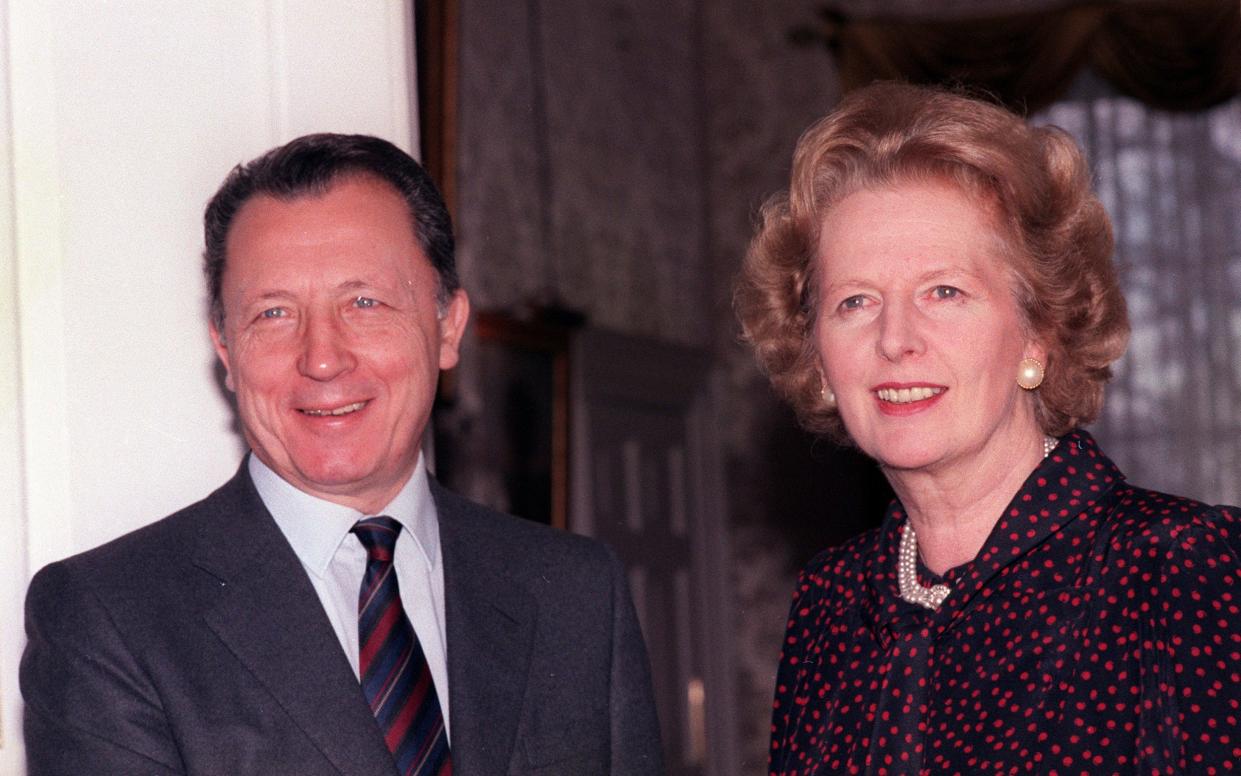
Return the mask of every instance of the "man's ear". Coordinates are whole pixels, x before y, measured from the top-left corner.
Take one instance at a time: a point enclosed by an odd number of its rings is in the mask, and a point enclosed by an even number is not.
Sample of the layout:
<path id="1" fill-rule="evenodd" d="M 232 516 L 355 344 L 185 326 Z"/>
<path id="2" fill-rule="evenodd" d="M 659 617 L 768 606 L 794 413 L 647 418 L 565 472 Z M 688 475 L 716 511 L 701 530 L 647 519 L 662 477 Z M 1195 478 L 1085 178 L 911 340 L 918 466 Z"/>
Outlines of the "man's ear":
<path id="1" fill-rule="evenodd" d="M 215 351 L 225 369 L 225 385 L 228 390 L 235 393 L 236 389 L 234 383 L 228 350 L 223 335 L 219 330 L 215 322 L 213 321 L 209 323 L 209 331 Z"/>
<path id="2" fill-rule="evenodd" d="M 440 341 L 439 354 L 439 369 L 444 370 L 450 369 L 458 363 L 460 343 L 467 325 L 470 307 L 468 297 L 464 290 L 458 289 L 453 294 L 443 313 L 439 318 Z"/>

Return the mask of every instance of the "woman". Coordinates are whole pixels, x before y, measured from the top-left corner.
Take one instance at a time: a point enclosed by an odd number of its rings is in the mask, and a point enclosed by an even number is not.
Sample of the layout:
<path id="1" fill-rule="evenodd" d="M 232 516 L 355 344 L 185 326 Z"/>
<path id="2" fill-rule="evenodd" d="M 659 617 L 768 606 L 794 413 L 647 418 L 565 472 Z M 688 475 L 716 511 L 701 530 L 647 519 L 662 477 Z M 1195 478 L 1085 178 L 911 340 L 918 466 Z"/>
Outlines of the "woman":
<path id="1" fill-rule="evenodd" d="M 1110 364 L 1123 353 L 1129 326 L 1111 260 L 1112 234 L 1078 147 L 1060 130 L 1032 128 L 999 107 L 951 93 L 886 83 L 858 91 L 803 136 L 796 149 L 789 191 L 766 204 L 737 291 L 737 311 L 760 364 L 808 429 L 851 442 L 877 461 L 897 495 L 879 528 L 818 556 L 803 571 L 795 592 L 776 687 L 770 766 L 772 774 L 901 773 L 1187 773 L 1241 769 L 1241 591 L 1238 587 L 1238 513 L 1131 486 L 1080 426 L 1097 417 Z"/>

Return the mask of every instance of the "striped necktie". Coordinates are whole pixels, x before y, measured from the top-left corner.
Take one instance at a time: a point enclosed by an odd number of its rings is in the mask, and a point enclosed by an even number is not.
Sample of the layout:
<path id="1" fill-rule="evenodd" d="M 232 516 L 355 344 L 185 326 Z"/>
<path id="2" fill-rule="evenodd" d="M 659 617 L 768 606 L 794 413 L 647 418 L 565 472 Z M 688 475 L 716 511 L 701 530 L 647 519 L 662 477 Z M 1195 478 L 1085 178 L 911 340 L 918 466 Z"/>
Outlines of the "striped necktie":
<path id="1" fill-rule="evenodd" d="M 359 598 L 359 670 L 363 690 L 401 774 L 408 776 L 448 776 L 453 772 L 441 708 L 426 658 L 401 602 L 397 577 L 393 564 L 394 550 L 401 526 L 392 518 L 381 516 L 358 520 L 352 530 L 367 550 L 368 558 Z"/>

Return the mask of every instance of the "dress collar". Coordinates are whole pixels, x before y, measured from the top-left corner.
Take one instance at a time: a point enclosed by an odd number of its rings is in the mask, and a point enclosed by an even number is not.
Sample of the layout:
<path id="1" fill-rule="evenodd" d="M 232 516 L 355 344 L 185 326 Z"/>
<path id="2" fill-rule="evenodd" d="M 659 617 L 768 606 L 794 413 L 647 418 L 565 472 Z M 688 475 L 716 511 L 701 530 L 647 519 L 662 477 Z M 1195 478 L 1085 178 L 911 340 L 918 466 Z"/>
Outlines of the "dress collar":
<path id="1" fill-rule="evenodd" d="M 894 635 L 930 624 L 940 632 L 948 629 L 979 595 L 987 595 L 987 586 L 994 578 L 1012 573 L 1030 552 L 1073 524 L 1084 514 L 1106 508 L 1107 496 L 1124 477 L 1116 465 L 1101 452 L 1091 435 L 1077 428 L 1063 437 L 1055 449 L 1036 467 L 1007 506 L 974 560 L 946 571 L 942 579 L 954 589 L 938 610 L 932 611 L 904 601 L 898 595 L 897 560 L 900 537 L 907 518 L 899 500 L 893 500 L 876 535 L 867 575 L 869 583 L 862 605 L 865 618 L 885 645 Z M 1022 581 L 1037 587 L 1056 587 L 1067 583 L 1061 576 L 1062 568 L 1031 569 Z"/>

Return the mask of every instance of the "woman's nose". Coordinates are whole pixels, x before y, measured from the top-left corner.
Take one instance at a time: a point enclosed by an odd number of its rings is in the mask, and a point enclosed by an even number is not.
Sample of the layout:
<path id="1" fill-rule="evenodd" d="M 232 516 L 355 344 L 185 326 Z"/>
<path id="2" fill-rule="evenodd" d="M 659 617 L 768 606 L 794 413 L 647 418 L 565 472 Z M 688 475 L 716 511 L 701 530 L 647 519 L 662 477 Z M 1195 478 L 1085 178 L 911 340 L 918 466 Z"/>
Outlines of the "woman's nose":
<path id="1" fill-rule="evenodd" d="M 890 361 L 898 361 L 908 356 L 920 354 L 924 349 L 924 342 L 917 311 L 912 304 L 897 303 L 885 305 L 880 314 L 880 331 L 877 345 L 880 355 Z"/>

